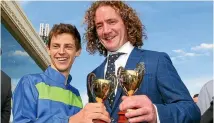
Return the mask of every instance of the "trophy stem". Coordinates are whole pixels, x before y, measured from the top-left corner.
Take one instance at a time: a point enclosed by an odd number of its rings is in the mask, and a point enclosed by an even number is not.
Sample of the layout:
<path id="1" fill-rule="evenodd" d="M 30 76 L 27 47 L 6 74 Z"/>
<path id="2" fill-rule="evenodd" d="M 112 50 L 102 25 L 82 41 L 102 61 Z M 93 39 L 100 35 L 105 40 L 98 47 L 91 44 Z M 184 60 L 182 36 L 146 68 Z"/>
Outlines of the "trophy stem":
<path id="1" fill-rule="evenodd" d="M 128 120 L 125 115 L 126 111 L 119 111 L 118 114 L 118 122 L 116 123 L 128 123 Z"/>

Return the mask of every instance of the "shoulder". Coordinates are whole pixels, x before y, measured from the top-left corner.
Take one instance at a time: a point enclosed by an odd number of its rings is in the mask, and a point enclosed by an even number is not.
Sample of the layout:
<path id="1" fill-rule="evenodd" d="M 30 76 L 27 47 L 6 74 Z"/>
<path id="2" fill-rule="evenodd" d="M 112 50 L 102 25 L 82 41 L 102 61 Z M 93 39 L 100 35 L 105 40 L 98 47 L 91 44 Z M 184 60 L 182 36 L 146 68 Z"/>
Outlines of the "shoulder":
<path id="1" fill-rule="evenodd" d="M 151 60 L 152 59 L 154 61 L 162 61 L 165 60 L 163 61 L 168 60 L 171 62 L 171 60 L 168 54 L 164 52 L 155 51 L 142 49 L 137 49 L 135 50 L 139 53 L 141 53 L 141 55 L 144 59 Z"/>
<path id="2" fill-rule="evenodd" d="M 25 75 L 20 79 L 19 83 L 21 84 L 25 84 L 34 85 L 41 81 L 42 79 L 41 75 L 44 73 L 38 73 L 36 74 L 29 74 Z"/>
<path id="3" fill-rule="evenodd" d="M 213 80 L 211 80 L 207 82 L 207 83 L 203 86 L 208 88 L 213 87 Z"/>
<path id="4" fill-rule="evenodd" d="M 32 92 L 36 94 L 37 90 L 36 92 L 37 88 L 36 90 L 36 84 L 40 82 L 40 79 L 38 79 L 42 77 L 38 77 L 41 75 L 39 74 L 27 74 L 29 75 L 24 75 L 19 81 L 14 91 L 14 95 L 15 93 L 16 95 L 20 93 L 23 93 L 24 91 L 29 93 Z"/>
<path id="5" fill-rule="evenodd" d="M 168 56 L 168 54 L 164 52 L 155 51 L 149 50 L 141 50 L 142 53 L 147 55 L 156 56 Z"/>
<path id="6" fill-rule="evenodd" d="M 213 89 L 213 80 L 211 80 L 209 81 L 202 86 L 204 87 L 202 87 L 200 92 L 199 95 L 199 96 L 203 94 L 201 93 L 212 93 Z"/>

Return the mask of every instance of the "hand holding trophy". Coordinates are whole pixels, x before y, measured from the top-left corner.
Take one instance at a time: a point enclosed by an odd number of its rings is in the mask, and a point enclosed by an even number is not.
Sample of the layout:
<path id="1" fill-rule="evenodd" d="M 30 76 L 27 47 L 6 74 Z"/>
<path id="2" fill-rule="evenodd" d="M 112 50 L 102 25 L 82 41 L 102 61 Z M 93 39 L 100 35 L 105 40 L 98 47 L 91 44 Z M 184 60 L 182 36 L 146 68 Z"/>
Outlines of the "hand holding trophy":
<path id="1" fill-rule="evenodd" d="M 105 79 L 96 78 L 96 75 L 94 73 L 90 73 L 88 77 L 88 88 L 89 88 L 92 95 L 98 103 L 103 103 L 106 98 L 111 95 L 116 86 L 117 80 L 116 76 L 114 75 L 110 75 L 110 77 Z M 100 123 L 105 123 L 104 121 L 100 120 L 93 120 L 93 122 Z"/>
<path id="2" fill-rule="evenodd" d="M 143 62 L 139 62 L 134 70 L 125 70 L 125 68 L 121 67 L 119 67 L 117 74 L 118 81 L 120 85 L 123 89 L 123 91 L 127 94 L 125 95 L 130 96 L 134 95 L 134 94 L 138 89 L 140 85 L 142 80 L 143 80 L 143 77 L 145 73 L 145 66 Z M 119 117 L 118 119 L 118 123 L 128 123 L 128 121 L 126 117 L 125 116 L 126 111 L 122 111 L 118 112 Z M 131 109 L 129 111 L 133 110 L 135 109 Z"/>

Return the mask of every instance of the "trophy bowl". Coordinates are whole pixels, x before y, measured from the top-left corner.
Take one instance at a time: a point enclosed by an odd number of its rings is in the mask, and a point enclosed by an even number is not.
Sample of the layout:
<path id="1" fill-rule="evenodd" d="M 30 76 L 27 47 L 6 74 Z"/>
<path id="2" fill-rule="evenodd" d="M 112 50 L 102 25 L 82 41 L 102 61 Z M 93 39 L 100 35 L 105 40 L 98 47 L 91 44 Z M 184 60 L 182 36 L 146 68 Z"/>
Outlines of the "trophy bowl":
<path id="1" fill-rule="evenodd" d="M 142 75 L 138 75 L 140 74 L 134 70 L 124 70 L 119 76 L 119 82 L 121 86 L 123 89 L 123 91 L 127 94 L 125 95 L 131 96 L 136 92 L 139 87 L 140 84 L 142 79 Z"/>
<path id="2" fill-rule="evenodd" d="M 125 68 L 121 67 L 118 68 L 117 76 L 119 84 L 123 89 L 123 91 L 127 94 L 125 95 L 130 96 L 134 95 L 134 94 L 138 89 L 143 79 L 143 77 L 145 73 L 145 66 L 143 62 L 139 62 L 134 70 L 126 70 Z M 125 116 L 126 111 L 121 111 L 117 114 L 119 115 L 118 122 L 119 123 L 127 123 L 128 121 L 126 117 Z M 130 111 L 133 109 L 128 110 Z"/>
<path id="3" fill-rule="evenodd" d="M 114 90 L 116 86 L 116 82 L 117 80 L 115 75 L 109 75 L 111 76 L 107 79 L 104 79 L 96 78 L 96 75 L 94 73 L 90 73 L 88 79 L 88 87 L 92 95 L 95 99 L 98 102 L 102 102 L 112 94 L 112 90 Z"/>
<path id="4" fill-rule="evenodd" d="M 96 75 L 94 73 L 90 73 L 88 77 L 88 87 L 93 97 L 96 101 L 96 102 L 101 103 L 103 103 L 105 99 L 109 97 L 114 91 L 111 90 L 114 90 L 116 88 L 117 80 L 116 76 L 114 75 L 110 75 L 110 77 L 106 79 L 96 78 Z M 100 120 L 93 120 L 93 122 L 98 123 L 105 123 L 104 121 Z"/>

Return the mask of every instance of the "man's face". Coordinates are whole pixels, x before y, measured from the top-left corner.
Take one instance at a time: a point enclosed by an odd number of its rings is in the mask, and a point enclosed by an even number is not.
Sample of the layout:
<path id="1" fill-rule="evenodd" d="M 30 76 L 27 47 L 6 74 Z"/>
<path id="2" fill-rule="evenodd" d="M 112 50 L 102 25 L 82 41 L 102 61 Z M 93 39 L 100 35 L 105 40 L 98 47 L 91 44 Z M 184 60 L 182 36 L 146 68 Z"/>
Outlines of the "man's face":
<path id="1" fill-rule="evenodd" d="M 102 6 L 98 8 L 97 9 L 95 15 L 95 22 L 97 34 L 100 41 L 105 48 L 109 51 L 114 51 L 118 50 L 121 46 L 127 42 L 127 37 L 126 28 L 122 19 L 119 14 L 113 8 L 109 6 Z"/>
<path id="2" fill-rule="evenodd" d="M 50 47 L 47 48 L 48 54 L 50 55 L 51 61 L 51 67 L 62 73 L 67 72 L 69 73 L 70 71 L 70 69 L 74 61 L 75 57 L 80 55 L 80 51 L 82 50 L 77 51 L 75 44 L 75 41 L 72 35 L 67 33 L 63 33 L 56 36 L 53 36 L 51 40 Z"/>

